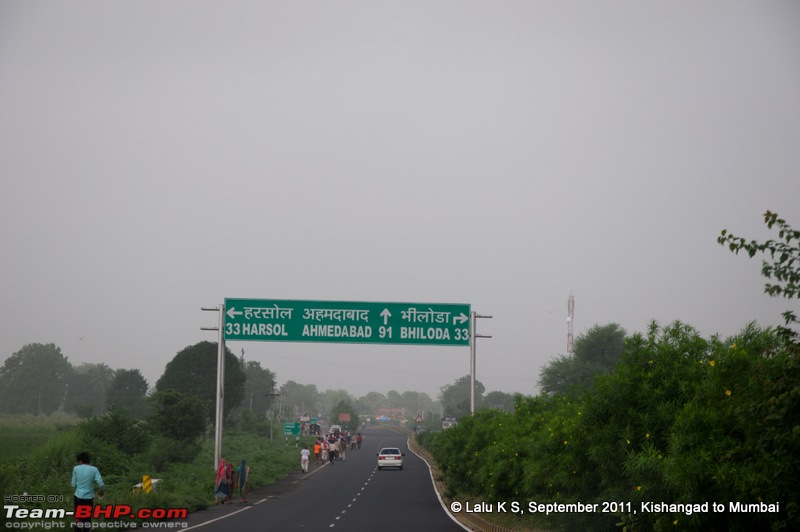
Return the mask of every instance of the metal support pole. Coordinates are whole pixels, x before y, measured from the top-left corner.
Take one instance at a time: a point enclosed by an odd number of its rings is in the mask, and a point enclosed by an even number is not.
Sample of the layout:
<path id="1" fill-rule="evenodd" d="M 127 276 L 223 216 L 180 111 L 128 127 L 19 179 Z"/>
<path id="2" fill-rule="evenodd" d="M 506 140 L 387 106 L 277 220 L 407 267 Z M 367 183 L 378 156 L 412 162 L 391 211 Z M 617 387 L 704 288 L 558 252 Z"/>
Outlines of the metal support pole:
<path id="1" fill-rule="evenodd" d="M 473 311 L 470 314 L 470 328 L 471 332 L 470 351 L 470 414 L 474 415 L 475 407 L 476 353 L 476 338 L 493 338 L 489 335 L 481 335 L 477 334 L 476 329 L 477 318 L 484 318 L 491 319 L 492 315 L 480 315 Z"/>
<path id="2" fill-rule="evenodd" d="M 475 408 L 475 383 L 476 361 L 476 312 L 472 311 L 470 314 L 470 328 L 471 332 L 470 353 L 470 414 L 474 414 Z"/>
<path id="3" fill-rule="evenodd" d="M 222 441 L 224 398 L 225 353 L 224 332 L 224 323 L 225 307 L 222 303 L 218 308 L 201 308 L 205 311 L 218 311 L 218 326 L 214 328 L 210 327 L 201 327 L 202 330 L 214 330 L 218 331 L 218 351 L 217 374 L 216 413 L 215 430 L 215 441 L 214 470 L 217 468 L 222 456 Z"/>

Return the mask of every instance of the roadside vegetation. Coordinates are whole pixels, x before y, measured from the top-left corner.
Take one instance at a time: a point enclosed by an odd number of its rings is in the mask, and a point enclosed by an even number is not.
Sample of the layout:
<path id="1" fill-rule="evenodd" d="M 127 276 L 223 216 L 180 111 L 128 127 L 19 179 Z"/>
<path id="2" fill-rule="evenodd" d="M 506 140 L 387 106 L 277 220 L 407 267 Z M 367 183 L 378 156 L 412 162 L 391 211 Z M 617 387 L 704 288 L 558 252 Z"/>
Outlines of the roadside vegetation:
<path id="1" fill-rule="evenodd" d="M 65 423 L 61 416 L 43 417 L 33 420 L 28 416 L 6 416 L 2 418 L 3 444 L 0 460 L 0 491 L 6 495 L 31 494 L 60 497 L 61 502 L 47 503 L 48 508 L 72 509 L 72 490 L 69 479 L 79 450 L 87 450 L 107 483 L 104 504 L 126 504 L 135 510 L 141 508 L 185 508 L 194 511 L 214 504 L 213 491 L 215 478 L 213 437 L 204 437 L 196 442 L 196 453 L 178 460 L 161 461 L 165 439 L 149 434 L 146 423 L 128 418 L 126 414 L 114 410 L 105 416 L 73 424 Z M 224 456 L 236 465 L 244 458 L 253 471 L 249 481 L 254 488 L 270 484 L 284 477 L 297 467 L 298 450 L 293 437 L 287 444 L 283 437 L 271 442 L 262 424 L 257 431 L 226 430 L 223 446 Z M 161 480 L 150 494 L 138 493 L 133 488 L 145 474 Z M 42 503 L 35 503 L 21 507 L 40 508 Z M 127 430 L 120 430 L 120 423 L 130 424 Z M 299 439 L 301 446 L 307 437 Z"/>
<path id="2" fill-rule="evenodd" d="M 555 512 L 549 516 L 527 513 L 515 517 L 503 516 L 502 526 L 515 529 L 582 530 L 800 530 L 800 344 L 796 311 L 783 312 L 784 325 L 772 328 L 749 323 L 734 337 L 704 336 L 687 323 L 651 324 L 647 331 L 629 334 L 616 324 L 597 325 L 576 339 L 574 352 L 554 359 L 540 374 L 541 395 L 530 397 L 485 391 L 476 381 L 476 414 L 470 416 L 470 375 L 442 388 L 438 403 L 422 392 L 373 392 L 356 399 L 345 390 L 325 390 L 289 381 L 278 389 L 272 372 L 227 350 L 225 360 L 226 394 L 223 456 L 235 465 L 245 458 L 252 470 L 251 485 L 255 488 L 277 481 L 298 466 L 293 437 L 285 444 L 283 422 L 307 415 L 326 427 L 349 418 L 352 432 L 368 418 L 417 432 L 417 441 L 432 454 L 447 498 L 458 501 L 598 504 L 606 513 Z M 217 344 L 202 342 L 178 352 L 151 393 L 139 370 L 114 370 L 102 364 L 72 365 L 54 344 L 29 344 L 6 359 L 0 370 L 0 487 L 4 495 L 33 494 L 60 498 L 48 508 L 72 508 L 70 476 L 77 452 L 87 450 L 106 481 L 105 503 L 127 504 L 133 509 L 154 507 L 200 509 L 214 503 L 213 428 Z M 778 238 L 761 243 L 722 232 L 717 241 L 735 253 L 762 254 L 767 295 L 800 299 L 800 233 L 769 211 L 763 216 L 768 227 L 778 231 Z M 145 474 L 162 480 L 150 495 L 133 491 Z M 458 424 L 442 432 L 441 415 L 458 418 Z M 313 436 L 301 436 L 297 443 L 312 442 Z"/>
<path id="3" fill-rule="evenodd" d="M 677 321 L 665 327 L 653 322 L 647 332 L 625 335 L 618 358 L 610 372 L 605 365 L 587 383 L 585 371 L 592 361 L 583 357 L 559 359 L 541 375 L 552 392 L 533 397 L 518 397 L 514 413 L 482 409 L 444 432 L 423 434 L 417 437 L 432 454 L 441 470 L 450 499 L 493 502 L 588 503 L 607 504 L 608 513 L 561 512 L 549 515 L 530 514 L 502 523 L 513 528 L 544 528 L 552 530 L 800 530 L 800 488 L 796 480 L 800 475 L 800 357 L 795 312 L 784 312 L 784 326 L 766 329 L 751 322 L 736 336 L 705 338 L 689 325 Z M 766 213 L 764 222 L 779 229 L 779 241 L 749 242 L 723 231 L 718 241 L 733 251 L 762 252 L 767 256 L 761 272 L 770 279 L 764 291 L 791 299 L 800 297 L 800 234 L 772 213 Z"/>

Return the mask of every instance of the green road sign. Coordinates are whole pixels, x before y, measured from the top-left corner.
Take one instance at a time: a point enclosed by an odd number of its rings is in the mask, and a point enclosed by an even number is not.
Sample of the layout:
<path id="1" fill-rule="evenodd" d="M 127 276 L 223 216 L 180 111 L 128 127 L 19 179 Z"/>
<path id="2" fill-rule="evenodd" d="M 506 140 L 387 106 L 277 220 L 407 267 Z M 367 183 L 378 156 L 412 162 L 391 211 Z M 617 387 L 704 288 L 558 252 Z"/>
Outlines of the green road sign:
<path id="1" fill-rule="evenodd" d="M 470 304 L 348 302 L 324 301 L 235 299 L 225 299 L 224 340 L 233 340 L 404 344 L 441 345 L 470 345 Z"/>
<path id="2" fill-rule="evenodd" d="M 284 422 L 284 435 L 288 436 L 289 435 L 300 435 L 300 422 Z"/>

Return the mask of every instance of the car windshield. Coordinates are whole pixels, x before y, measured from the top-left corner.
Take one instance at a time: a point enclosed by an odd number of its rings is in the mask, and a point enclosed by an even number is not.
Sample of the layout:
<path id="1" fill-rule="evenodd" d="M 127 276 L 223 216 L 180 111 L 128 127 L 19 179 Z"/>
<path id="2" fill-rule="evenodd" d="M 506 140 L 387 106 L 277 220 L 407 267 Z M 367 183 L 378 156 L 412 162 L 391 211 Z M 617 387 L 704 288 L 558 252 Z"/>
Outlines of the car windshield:
<path id="1" fill-rule="evenodd" d="M 397 455 L 401 454 L 398 448 L 386 448 L 381 450 L 380 454 L 387 455 Z"/>

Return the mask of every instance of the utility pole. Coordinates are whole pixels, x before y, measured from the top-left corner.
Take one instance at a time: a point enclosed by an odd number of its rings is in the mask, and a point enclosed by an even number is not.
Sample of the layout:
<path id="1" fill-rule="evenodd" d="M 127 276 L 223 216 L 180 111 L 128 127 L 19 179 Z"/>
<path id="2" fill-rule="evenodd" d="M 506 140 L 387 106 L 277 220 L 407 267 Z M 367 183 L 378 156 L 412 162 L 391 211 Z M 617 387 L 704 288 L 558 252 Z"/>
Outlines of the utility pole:
<path id="1" fill-rule="evenodd" d="M 475 385 L 476 363 L 476 338 L 493 338 L 489 335 L 479 335 L 476 331 L 476 318 L 482 318 L 491 319 L 492 315 L 480 315 L 473 311 L 470 314 L 471 343 L 470 344 L 470 413 L 474 415 L 475 407 Z"/>
<path id="2" fill-rule="evenodd" d="M 222 453 L 222 430 L 224 399 L 224 381 L 225 359 L 224 326 L 225 307 L 223 303 L 217 308 L 200 308 L 204 311 L 218 311 L 218 327 L 201 327 L 201 330 L 205 330 L 218 331 L 218 352 L 216 410 L 215 443 L 214 470 L 216 470 L 220 461 Z"/>
<path id="3" fill-rule="evenodd" d="M 280 396 L 281 394 L 275 392 L 274 381 L 271 384 L 271 391 L 265 395 L 270 397 L 270 441 L 273 441 L 273 431 L 275 419 L 274 398 Z"/>
<path id="4" fill-rule="evenodd" d="M 574 296 L 571 290 L 568 300 L 567 335 L 567 353 L 570 354 L 573 352 L 573 333 L 574 311 Z"/>

